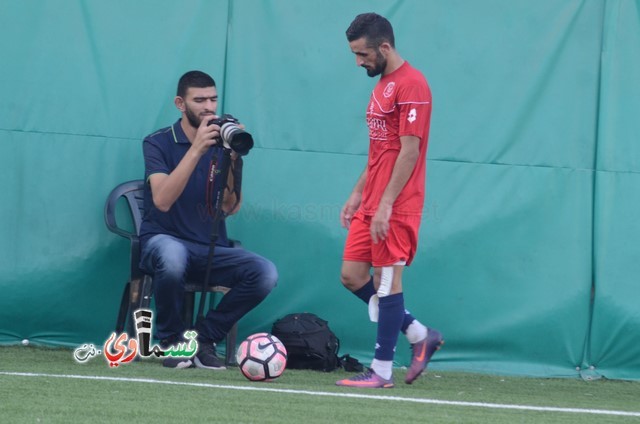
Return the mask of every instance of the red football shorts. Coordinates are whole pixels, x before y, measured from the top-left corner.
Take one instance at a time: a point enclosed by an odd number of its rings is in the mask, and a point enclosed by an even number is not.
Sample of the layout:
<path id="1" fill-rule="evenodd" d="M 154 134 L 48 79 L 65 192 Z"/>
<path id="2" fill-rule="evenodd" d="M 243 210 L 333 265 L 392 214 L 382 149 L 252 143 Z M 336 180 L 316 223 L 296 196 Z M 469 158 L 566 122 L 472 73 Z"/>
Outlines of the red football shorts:
<path id="1" fill-rule="evenodd" d="M 389 230 L 386 239 L 374 244 L 371 238 L 370 227 L 372 216 L 366 216 L 359 210 L 353 217 L 351 221 L 344 249 L 343 260 L 347 261 L 366 262 L 370 263 L 375 267 L 390 266 L 402 261 L 409 265 L 414 258 L 417 248 L 418 234 L 421 220 L 421 216 L 392 215 L 389 224 Z"/>

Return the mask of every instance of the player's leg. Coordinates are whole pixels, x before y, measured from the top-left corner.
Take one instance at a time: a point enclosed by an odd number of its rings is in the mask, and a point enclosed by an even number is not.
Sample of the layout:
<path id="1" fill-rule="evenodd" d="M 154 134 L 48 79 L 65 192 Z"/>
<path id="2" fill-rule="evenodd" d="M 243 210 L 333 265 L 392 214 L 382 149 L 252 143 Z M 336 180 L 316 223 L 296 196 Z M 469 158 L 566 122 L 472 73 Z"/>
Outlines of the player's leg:
<path id="1" fill-rule="evenodd" d="M 394 266 L 395 261 L 383 246 L 375 249 L 370 236 L 370 217 L 356 216 L 352 220 L 346 244 L 341 278 L 344 285 L 365 302 L 371 302 L 376 301 L 376 320 L 378 324 L 378 329 L 374 359 L 371 369 L 359 375 L 338 381 L 336 385 L 354 387 L 381 388 L 393 387 L 392 372 L 393 357 L 397 340 L 404 317 L 404 302 L 402 296 L 402 265 Z M 390 265 L 386 267 L 379 267 L 374 269 L 374 278 L 369 275 L 371 263 L 374 257 L 378 260 L 389 261 Z M 380 250 L 384 253 L 374 253 L 374 250 Z"/>
<path id="2" fill-rule="evenodd" d="M 432 333 L 438 337 L 434 345 L 436 349 L 429 348 L 420 356 L 420 346 L 426 346 L 430 339 L 429 333 L 426 328 L 405 311 L 402 290 L 402 273 L 404 261 L 410 262 L 415 254 L 417 242 L 417 226 L 413 227 L 399 220 L 393 221 L 389 232 L 390 237 L 382 243 L 375 244 L 371 242 L 369 231 L 369 217 L 356 215 L 352 221 L 345 249 L 342 277 L 343 284 L 361 299 L 370 305 L 370 314 L 378 316 L 378 332 L 375 358 L 371 369 L 364 373 L 350 378 L 338 381 L 337 385 L 355 387 L 382 388 L 393 387 L 391 376 L 394 352 L 400 330 L 405 330 L 413 348 L 412 366 L 405 381 L 410 383 L 421 374 L 433 353 L 441 345 L 442 339 L 438 332 Z M 366 281 L 371 263 L 385 265 L 374 268 L 374 276 Z M 378 313 L 371 311 L 374 300 L 378 300 Z M 390 283 L 391 288 L 385 289 Z"/>
<path id="3" fill-rule="evenodd" d="M 392 376 L 393 358 L 404 315 L 404 301 L 402 291 L 402 273 L 403 265 L 398 264 L 384 267 L 375 267 L 374 272 L 378 289 L 376 295 L 371 297 L 379 300 L 378 306 L 379 312 L 377 318 L 378 323 L 374 357 L 370 369 L 363 373 L 350 378 L 345 379 L 335 382 L 340 386 L 367 388 L 390 388 L 394 386 Z"/>
<path id="4" fill-rule="evenodd" d="M 377 320 L 378 302 L 376 295 L 380 274 L 379 270 L 370 276 L 371 259 L 370 217 L 357 213 L 352 220 L 345 245 L 343 266 L 341 272 L 341 280 L 344 286 L 370 307 L 370 316 L 374 322 Z M 426 337 L 426 327 L 419 322 L 409 311 L 405 308 L 401 330 L 407 337 L 410 344 L 414 344 Z"/>
<path id="5" fill-rule="evenodd" d="M 393 359 L 395 354 L 396 345 L 404 317 L 404 298 L 402 290 L 402 273 L 404 268 L 404 264 L 400 262 L 391 266 L 377 267 L 374 270 L 374 274 L 379 276 L 379 284 L 377 294 L 378 300 L 378 324 L 374 358 L 371 367 L 378 376 L 385 380 L 392 380 Z"/>
<path id="6" fill-rule="evenodd" d="M 343 263 L 341 271 L 341 281 L 346 288 L 367 303 L 375 292 L 373 285 L 373 279 L 370 274 L 371 266 L 371 239 L 369 229 L 370 218 L 357 212 L 351 221 L 343 256 Z M 382 379 L 370 369 L 365 372 L 350 378 L 337 381 L 336 384 L 340 386 L 377 388 L 382 387 L 393 387 L 393 382 Z"/>
<path id="7" fill-rule="evenodd" d="M 357 293 L 363 290 L 368 291 L 369 284 L 371 279 L 370 273 L 371 263 L 371 238 L 369 232 L 370 219 L 360 213 L 356 213 L 352 219 L 345 244 L 343 255 L 343 262 L 341 270 L 341 282 L 350 292 Z"/>
<path id="8" fill-rule="evenodd" d="M 370 275 L 371 263 L 367 261 L 360 261 L 344 260 L 341 269 L 341 282 L 348 290 L 355 294 L 366 289 L 371 281 L 371 286 L 373 286 L 372 279 Z"/>
<path id="9" fill-rule="evenodd" d="M 407 328 L 406 333 L 412 348 L 412 358 L 410 366 L 405 377 L 405 383 L 410 384 L 422 374 L 435 351 L 439 350 L 443 342 L 443 338 L 439 331 L 432 328 L 427 328 L 416 320 L 409 324 Z M 420 223 L 419 217 L 397 217 L 393 226 L 397 229 L 392 235 L 393 240 L 390 245 L 400 249 L 407 256 L 407 266 L 411 263 L 417 249 L 418 235 Z"/>
<path id="10" fill-rule="evenodd" d="M 402 263 L 410 264 L 414 257 L 417 246 L 417 240 L 419 221 L 411 217 L 399 217 L 391 220 L 389 234 L 384 243 L 379 243 L 372 248 L 373 266 L 394 263 L 393 284 L 391 290 L 385 288 L 385 284 L 389 286 L 388 267 L 382 266 L 380 274 L 380 284 L 376 295 L 380 298 L 380 310 L 379 329 L 380 337 L 387 337 L 392 333 L 384 333 L 393 330 L 393 318 L 382 317 L 382 304 L 388 302 L 392 302 L 393 296 L 402 296 L 402 282 L 401 277 L 403 268 Z M 436 329 L 428 329 L 414 319 L 407 328 L 407 333 L 412 346 L 412 359 L 411 364 L 404 381 L 410 385 L 425 369 L 434 352 L 439 349 L 443 342 L 441 334 Z M 388 320 L 391 324 L 381 322 Z M 381 366 L 379 371 L 385 373 Z M 386 292 L 390 295 L 385 297 Z"/>
<path id="11" fill-rule="evenodd" d="M 370 288 L 368 283 L 358 293 L 354 293 L 369 305 L 370 313 L 370 318 L 375 322 L 377 321 L 378 307 L 379 300 L 377 296 L 377 289 L 380 283 L 381 267 L 374 268 L 374 273 Z M 427 328 L 414 317 L 408 309 L 404 309 L 404 314 L 401 328 L 401 332 L 405 334 L 410 344 L 414 344 L 427 337 Z"/>

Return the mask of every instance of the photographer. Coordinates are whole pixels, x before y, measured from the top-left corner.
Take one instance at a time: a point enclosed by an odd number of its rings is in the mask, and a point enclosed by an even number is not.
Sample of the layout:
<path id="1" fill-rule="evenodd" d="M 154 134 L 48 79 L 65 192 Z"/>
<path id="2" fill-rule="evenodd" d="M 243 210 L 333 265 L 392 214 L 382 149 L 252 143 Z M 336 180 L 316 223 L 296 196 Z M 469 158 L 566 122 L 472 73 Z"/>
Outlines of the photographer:
<path id="1" fill-rule="evenodd" d="M 145 214 L 140 231 L 141 247 L 141 268 L 153 276 L 153 292 L 156 308 L 156 336 L 165 347 L 179 342 L 189 323 L 183 322 L 182 313 L 185 281 L 203 282 L 205 278 L 216 206 L 216 193 L 223 193 L 220 209 L 224 216 L 236 213 L 240 206 L 240 189 L 242 173 L 242 154 L 246 154 L 253 144 L 235 147 L 230 156 L 225 156 L 221 134 L 221 124 L 226 137 L 230 126 L 232 131 L 243 132 L 238 125 L 225 126 L 216 114 L 218 97 L 214 79 L 201 71 L 189 71 L 180 78 L 174 103 L 183 115 L 177 122 L 146 137 L 143 143 L 145 166 Z M 238 247 L 230 247 L 224 219 L 220 219 L 217 230 L 218 234 L 210 271 L 216 284 L 231 288 L 215 309 L 208 312 L 204 320 L 198 322 L 195 329 L 198 333 L 198 351 L 193 358 L 169 357 L 162 362 L 164 366 L 176 368 L 196 367 L 212 369 L 224 369 L 224 363 L 216 354 L 215 343 L 221 341 L 236 322 L 261 302 L 276 285 L 278 276 L 274 264 L 261 256 Z M 221 183 L 220 168 L 225 160 L 230 163 L 225 188 Z"/>

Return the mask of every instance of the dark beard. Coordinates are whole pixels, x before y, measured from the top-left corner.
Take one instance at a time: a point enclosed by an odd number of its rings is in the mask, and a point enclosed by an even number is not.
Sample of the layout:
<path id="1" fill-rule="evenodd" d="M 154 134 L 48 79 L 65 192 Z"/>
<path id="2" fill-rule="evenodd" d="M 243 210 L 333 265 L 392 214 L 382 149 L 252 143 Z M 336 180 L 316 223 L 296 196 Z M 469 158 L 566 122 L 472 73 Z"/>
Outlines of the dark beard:
<path id="1" fill-rule="evenodd" d="M 367 75 L 370 77 L 374 77 L 381 74 L 383 72 L 387 65 L 387 60 L 379 53 L 381 52 L 377 52 L 376 61 L 375 65 L 373 68 L 369 69 L 370 68 L 365 68 L 367 71 Z"/>
<path id="2" fill-rule="evenodd" d="M 371 69 L 366 69 L 368 77 L 374 77 L 381 74 L 383 70 L 384 69 L 380 69 L 376 66 L 375 68 Z"/>
<path id="3" fill-rule="evenodd" d="M 185 113 L 189 123 L 193 127 L 197 129 L 200 125 L 203 119 L 199 119 L 187 106 L 185 112 Z"/>

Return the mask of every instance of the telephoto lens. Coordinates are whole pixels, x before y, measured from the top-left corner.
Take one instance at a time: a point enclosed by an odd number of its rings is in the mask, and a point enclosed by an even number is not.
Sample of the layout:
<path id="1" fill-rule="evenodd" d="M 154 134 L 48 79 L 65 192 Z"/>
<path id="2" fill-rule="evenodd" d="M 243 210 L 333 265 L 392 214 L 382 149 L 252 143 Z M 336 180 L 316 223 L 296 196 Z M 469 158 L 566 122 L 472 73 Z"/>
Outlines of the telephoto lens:
<path id="1" fill-rule="evenodd" d="M 222 125 L 220 131 L 223 142 L 229 145 L 232 150 L 241 156 L 246 155 L 253 146 L 254 142 L 251 134 L 243 130 L 236 124 L 232 122 L 227 122 Z"/>
<path id="2" fill-rule="evenodd" d="M 243 156 L 247 154 L 254 144 L 251 134 L 245 131 L 238 125 L 239 121 L 229 114 L 225 114 L 221 117 L 210 121 L 209 125 L 215 124 L 221 127 L 220 134 L 225 147 L 230 148 L 239 155 Z"/>

